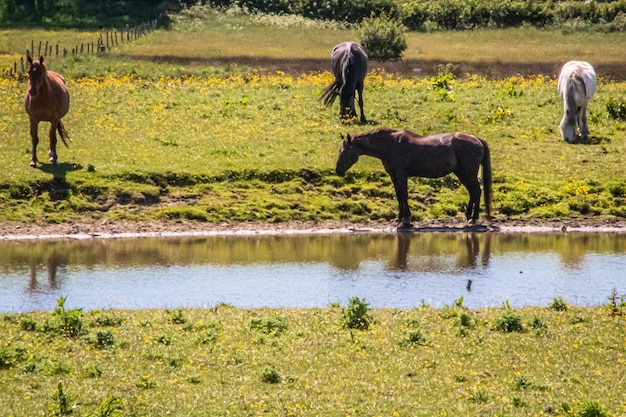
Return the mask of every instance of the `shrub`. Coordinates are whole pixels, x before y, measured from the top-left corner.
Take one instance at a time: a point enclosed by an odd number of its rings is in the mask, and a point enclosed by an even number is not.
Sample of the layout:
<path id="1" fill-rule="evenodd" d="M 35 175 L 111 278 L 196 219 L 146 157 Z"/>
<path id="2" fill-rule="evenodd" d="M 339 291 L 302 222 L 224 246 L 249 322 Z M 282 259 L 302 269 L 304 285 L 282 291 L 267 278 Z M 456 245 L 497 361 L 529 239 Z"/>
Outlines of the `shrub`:
<path id="1" fill-rule="evenodd" d="M 557 311 L 566 311 L 568 307 L 566 300 L 559 296 L 560 297 L 554 297 L 552 302 L 548 305 L 548 308 Z"/>
<path id="2" fill-rule="evenodd" d="M 282 379 L 279 373 L 273 365 L 269 364 L 265 365 L 261 372 L 261 380 L 266 383 L 276 384 L 281 382 Z"/>
<path id="3" fill-rule="evenodd" d="M 52 320 L 48 321 L 45 326 L 46 331 L 54 333 L 59 332 L 64 336 L 70 338 L 78 338 L 83 332 L 82 309 L 66 309 L 65 306 L 66 297 L 59 297 L 57 306 L 53 314 Z"/>
<path id="4" fill-rule="evenodd" d="M 621 97 L 619 98 L 610 98 L 605 104 L 608 114 L 611 119 L 622 121 L 626 121 L 626 100 Z"/>
<path id="5" fill-rule="evenodd" d="M 506 332 L 523 332 L 523 326 L 521 318 L 517 313 L 512 310 L 507 310 L 506 312 L 496 319 L 493 328 L 495 330 Z"/>
<path id="6" fill-rule="evenodd" d="M 426 345 L 426 339 L 423 333 L 420 329 L 412 329 L 407 332 L 407 336 L 400 341 L 400 346 L 413 346 Z"/>
<path id="7" fill-rule="evenodd" d="M 363 300 L 357 297 L 352 297 L 349 301 L 348 306 L 342 309 L 342 323 L 345 328 L 363 330 L 367 330 L 373 322 L 373 318 L 369 313 L 369 305 Z"/>
<path id="8" fill-rule="evenodd" d="M 596 401 L 587 401 L 580 406 L 577 410 L 575 414 L 576 417 L 605 417 L 609 414 L 600 403 Z"/>
<path id="9" fill-rule="evenodd" d="M 255 330 L 259 330 L 265 333 L 270 334 L 279 334 L 286 330 L 288 326 L 284 318 L 275 314 L 271 314 L 265 318 L 254 318 L 250 320 L 249 328 Z"/>
<path id="10" fill-rule="evenodd" d="M 96 347 L 102 349 L 109 347 L 114 345 L 114 337 L 112 332 L 108 330 L 103 330 L 105 331 L 97 331 Z"/>
<path id="11" fill-rule="evenodd" d="M 406 34 L 405 36 L 406 28 L 403 23 L 384 14 L 378 17 L 370 17 L 363 20 L 356 30 L 359 41 L 366 51 L 368 55 L 369 59 L 380 62 L 400 60 L 407 47 Z"/>

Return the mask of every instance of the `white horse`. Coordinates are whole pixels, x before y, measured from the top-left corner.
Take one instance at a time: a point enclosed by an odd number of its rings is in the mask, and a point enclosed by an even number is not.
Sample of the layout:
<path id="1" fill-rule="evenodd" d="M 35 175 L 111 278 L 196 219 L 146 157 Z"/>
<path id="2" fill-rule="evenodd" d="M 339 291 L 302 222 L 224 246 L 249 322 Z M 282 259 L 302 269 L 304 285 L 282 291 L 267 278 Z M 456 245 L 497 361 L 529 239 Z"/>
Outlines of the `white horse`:
<path id="1" fill-rule="evenodd" d="M 564 114 L 560 124 L 560 129 L 564 140 L 569 143 L 573 143 L 578 136 L 584 139 L 588 138 L 589 132 L 587 120 L 587 106 L 595 92 L 597 84 L 596 74 L 594 69 L 589 63 L 582 61 L 570 61 L 563 66 L 560 73 L 558 81 L 558 91 L 564 103 Z"/>

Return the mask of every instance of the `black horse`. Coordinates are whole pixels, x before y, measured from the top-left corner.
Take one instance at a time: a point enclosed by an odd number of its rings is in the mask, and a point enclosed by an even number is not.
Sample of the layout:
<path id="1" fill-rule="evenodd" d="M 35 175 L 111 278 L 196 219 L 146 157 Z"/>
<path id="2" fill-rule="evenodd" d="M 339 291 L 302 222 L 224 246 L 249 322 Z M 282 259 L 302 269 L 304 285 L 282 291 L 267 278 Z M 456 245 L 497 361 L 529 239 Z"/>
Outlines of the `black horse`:
<path id="1" fill-rule="evenodd" d="M 356 118 L 356 111 L 354 102 L 356 90 L 359 94 L 358 102 L 360 107 L 360 123 L 366 123 L 366 119 L 364 115 L 362 92 L 363 92 L 364 80 L 368 70 L 368 57 L 362 46 L 353 42 L 342 42 L 335 46 L 332 51 L 331 60 L 332 71 L 336 80 L 328 86 L 320 95 L 320 99 L 328 106 L 333 104 L 338 95 L 340 98 L 340 118 L 345 121 L 352 118 Z"/>
<path id="2" fill-rule="evenodd" d="M 481 189 L 478 179 L 478 172 L 481 165 L 487 219 L 491 217 L 492 177 L 490 150 L 485 140 L 463 133 L 446 133 L 428 136 L 420 136 L 408 130 L 380 129 L 353 136 L 348 135 L 344 138 L 336 166 L 336 173 L 340 176 L 344 176 L 347 170 L 358 161 L 359 155 L 366 155 L 380 159 L 386 171 L 390 176 L 394 186 L 399 206 L 399 219 L 402 223 L 402 227 L 411 227 L 411 217 L 408 201 L 408 177 L 440 178 L 453 172 L 467 189 L 470 197 L 465 214 L 468 221 L 475 222 L 479 216 Z"/>

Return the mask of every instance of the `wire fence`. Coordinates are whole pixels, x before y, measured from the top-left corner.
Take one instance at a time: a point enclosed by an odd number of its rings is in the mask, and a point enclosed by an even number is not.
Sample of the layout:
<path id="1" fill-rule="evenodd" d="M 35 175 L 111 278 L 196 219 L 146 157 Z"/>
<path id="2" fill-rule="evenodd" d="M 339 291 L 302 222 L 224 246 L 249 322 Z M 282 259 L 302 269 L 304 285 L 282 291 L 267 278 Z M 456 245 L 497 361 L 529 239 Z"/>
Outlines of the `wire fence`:
<path id="1" fill-rule="evenodd" d="M 62 57 L 84 55 L 94 55 L 105 54 L 112 48 L 125 43 L 130 43 L 147 34 L 154 31 L 158 28 L 158 18 L 149 22 L 143 23 L 134 27 L 121 30 L 115 29 L 100 33 L 96 41 L 86 42 L 82 42 L 71 47 L 63 46 L 57 43 L 53 44 L 48 41 L 31 41 L 30 48 L 25 50 L 25 55 L 21 57 L 19 61 L 14 62 L 12 67 L 2 69 L 2 78 L 22 78 L 27 77 L 28 66 L 27 61 L 27 57 Z"/>

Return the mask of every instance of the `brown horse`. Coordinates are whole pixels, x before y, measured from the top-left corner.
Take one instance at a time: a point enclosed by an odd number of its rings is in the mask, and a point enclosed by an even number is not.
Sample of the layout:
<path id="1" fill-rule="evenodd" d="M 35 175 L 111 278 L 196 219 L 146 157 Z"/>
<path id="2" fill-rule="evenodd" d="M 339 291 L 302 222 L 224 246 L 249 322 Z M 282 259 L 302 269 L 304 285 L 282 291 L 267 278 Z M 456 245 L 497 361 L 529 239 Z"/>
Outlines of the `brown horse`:
<path id="1" fill-rule="evenodd" d="M 465 212 L 467 220 L 476 221 L 479 215 L 481 190 L 478 178 L 478 171 L 482 164 L 482 171 L 486 217 L 491 218 L 492 177 L 490 151 L 486 141 L 464 133 L 446 133 L 429 136 L 420 136 L 408 130 L 379 129 L 353 136 L 348 135 L 344 138 L 336 166 L 336 173 L 340 176 L 344 176 L 347 170 L 358 161 L 359 156 L 366 155 L 380 159 L 386 171 L 390 176 L 394 186 L 399 207 L 399 215 L 398 220 L 402 222 L 402 227 L 411 227 L 411 217 L 408 201 L 408 177 L 440 178 L 453 172 L 469 192 L 470 199 Z"/>
<path id="2" fill-rule="evenodd" d="M 30 120 L 30 131 L 32 143 L 30 167 L 36 167 L 38 161 L 36 153 L 38 142 L 38 124 L 42 121 L 47 121 L 51 123 L 49 132 L 50 144 L 49 154 L 50 162 L 54 165 L 57 161 L 56 145 L 57 141 L 56 133 L 58 132 L 64 144 L 68 147 L 69 136 L 60 119 L 69 111 L 70 100 L 64 77 L 57 73 L 46 69 L 43 56 L 35 61 L 28 55 L 29 71 L 29 79 L 27 91 L 25 97 L 25 108 Z"/>

